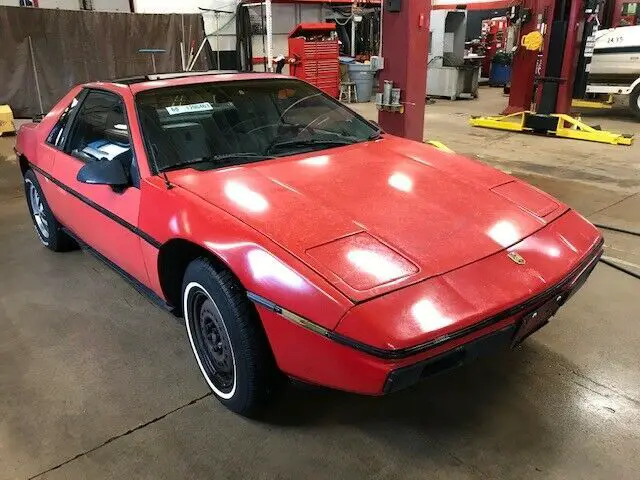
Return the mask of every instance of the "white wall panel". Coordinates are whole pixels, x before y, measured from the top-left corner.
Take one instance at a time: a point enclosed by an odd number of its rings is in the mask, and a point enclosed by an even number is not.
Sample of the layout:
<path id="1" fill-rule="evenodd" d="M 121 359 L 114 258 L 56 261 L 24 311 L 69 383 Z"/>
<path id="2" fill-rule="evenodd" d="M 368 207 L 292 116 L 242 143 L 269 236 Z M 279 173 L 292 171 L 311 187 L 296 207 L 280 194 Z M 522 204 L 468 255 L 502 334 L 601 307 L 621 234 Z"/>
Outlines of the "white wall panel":
<path id="1" fill-rule="evenodd" d="M 126 13 L 130 12 L 130 7 L 129 0 L 92 0 L 93 10 L 97 11 L 114 12 L 124 12 Z"/>
<path id="2" fill-rule="evenodd" d="M 214 9 L 235 11 L 235 8 L 238 2 L 237 0 L 134 0 L 134 4 L 136 13 L 201 13 L 199 7 Z"/>
<path id="3" fill-rule="evenodd" d="M 39 7 L 42 8 L 61 9 L 76 10 L 80 9 L 80 0 L 39 0 Z"/>

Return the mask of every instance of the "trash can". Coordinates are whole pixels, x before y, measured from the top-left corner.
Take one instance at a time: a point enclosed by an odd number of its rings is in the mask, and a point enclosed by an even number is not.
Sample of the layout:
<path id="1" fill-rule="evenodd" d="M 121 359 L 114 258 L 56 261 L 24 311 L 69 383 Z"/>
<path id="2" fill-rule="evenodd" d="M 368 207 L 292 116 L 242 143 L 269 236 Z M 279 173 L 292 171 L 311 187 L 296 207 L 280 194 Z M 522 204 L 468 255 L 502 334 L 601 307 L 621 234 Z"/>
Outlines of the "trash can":
<path id="1" fill-rule="evenodd" d="M 491 61 L 491 68 L 488 82 L 490 86 L 502 86 L 506 85 L 510 82 L 511 72 L 512 56 L 510 53 L 500 50 L 494 56 Z"/>
<path id="2" fill-rule="evenodd" d="M 375 72 L 370 64 L 355 63 L 351 63 L 347 65 L 350 80 L 355 83 L 358 101 L 358 103 L 365 103 L 370 101 L 372 96 L 373 90 Z"/>
<path id="3" fill-rule="evenodd" d="M 492 63 L 491 68 L 489 79 L 489 86 L 504 86 L 510 82 L 511 72 L 511 66 L 497 63 Z"/>

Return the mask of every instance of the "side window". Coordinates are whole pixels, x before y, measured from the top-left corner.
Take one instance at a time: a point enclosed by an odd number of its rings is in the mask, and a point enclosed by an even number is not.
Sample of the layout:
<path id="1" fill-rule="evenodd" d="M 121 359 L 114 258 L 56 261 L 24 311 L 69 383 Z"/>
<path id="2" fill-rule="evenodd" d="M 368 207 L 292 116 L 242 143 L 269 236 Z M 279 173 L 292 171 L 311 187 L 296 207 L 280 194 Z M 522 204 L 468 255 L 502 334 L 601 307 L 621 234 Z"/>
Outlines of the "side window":
<path id="1" fill-rule="evenodd" d="M 78 98 L 77 97 L 72 100 L 70 105 L 66 108 L 53 128 L 49 134 L 47 138 L 47 143 L 61 149 L 64 144 L 65 137 L 64 133 L 70 117 L 79 104 Z"/>
<path id="2" fill-rule="evenodd" d="M 125 119 L 124 107 L 119 97 L 111 93 L 100 91 L 90 91 L 81 106 L 72 129 L 70 140 L 66 150 L 73 154 L 81 154 L 82 160 L 87 155 L 93 160 L 111 160 L 117 155 L 131 150 L 127 123 Z"/>
<path id="3" fill-rule="evenodd" d="M 80 106 L 73 125 L 70 131 L 70 138 L 65 150 L 73 156 L 85 162 L 98 161 L 119 161 L 130 175 L 133 182 L 137 187 L 139 181 L 136 163 L 131 145 L 125 109 L 120 97 L 108 92 L 91 89 Z"/>

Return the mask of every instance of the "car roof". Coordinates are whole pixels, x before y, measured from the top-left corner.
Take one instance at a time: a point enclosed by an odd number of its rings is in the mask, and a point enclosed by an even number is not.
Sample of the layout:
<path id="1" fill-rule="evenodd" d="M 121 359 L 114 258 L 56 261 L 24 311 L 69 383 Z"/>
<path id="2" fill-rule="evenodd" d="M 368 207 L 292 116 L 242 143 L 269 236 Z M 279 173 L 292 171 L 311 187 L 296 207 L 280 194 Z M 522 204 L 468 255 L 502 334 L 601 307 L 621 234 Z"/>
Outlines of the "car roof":
<path id="1" fill-rule="evenodd" d="M 115 86 L 126 86 L 135 94 L 142 91 L 175 86 L 216 82 L 261 79 L 284 78 L 292 78 L 282 74 L 245 72 L 229 71 L 221 71 L 183 72 L 152 74 L 128 77 L 106 81 L 86 84 L 87 87 L 96 86 L 102 86 L 111 84 Z"/>
<path id="2" fill-rule="evenodd" d="M 110 82 L 115 83 L 129 85 L 137 83 L 142 83 L 150 81 L 177 79 L 175 78 L 193 77 L 207 75 L 234 74 L 239 74 L 238 70 L 211 70 L 207 71 L 193 71 L 179 72 L 159 73 L 147 74 L 115 79 Z"/>

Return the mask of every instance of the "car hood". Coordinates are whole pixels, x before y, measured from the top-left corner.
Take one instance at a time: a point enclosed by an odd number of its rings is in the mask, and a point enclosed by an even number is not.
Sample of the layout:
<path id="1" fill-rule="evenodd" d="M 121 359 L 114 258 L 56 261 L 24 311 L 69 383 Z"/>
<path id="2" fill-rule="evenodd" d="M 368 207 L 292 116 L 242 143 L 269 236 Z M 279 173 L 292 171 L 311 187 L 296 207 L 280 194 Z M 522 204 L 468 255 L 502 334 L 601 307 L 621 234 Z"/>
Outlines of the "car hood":
<path id="1" fill-rule="evenodd" d="M 217 170 L 201 171 L 187 169 L 170 173 L 170 181 L 233 215 L 262 233 L 300 259 L 323 276 L 349 298 L 356 302 L 456 269 L 511 246 L 539 229 L 566 210 L 549 196 L 499 171 L 460 156 L 444 152 L 430 146 L 386 135 L 381 140 Z"/>

